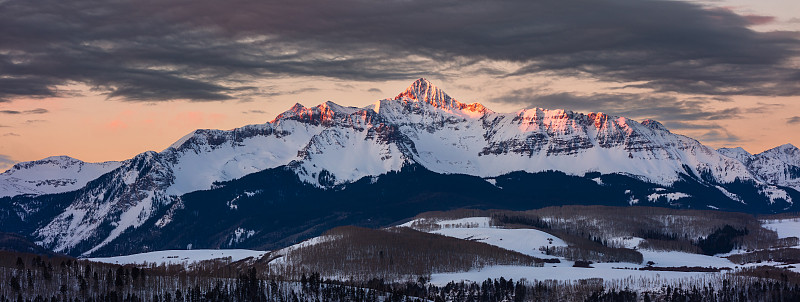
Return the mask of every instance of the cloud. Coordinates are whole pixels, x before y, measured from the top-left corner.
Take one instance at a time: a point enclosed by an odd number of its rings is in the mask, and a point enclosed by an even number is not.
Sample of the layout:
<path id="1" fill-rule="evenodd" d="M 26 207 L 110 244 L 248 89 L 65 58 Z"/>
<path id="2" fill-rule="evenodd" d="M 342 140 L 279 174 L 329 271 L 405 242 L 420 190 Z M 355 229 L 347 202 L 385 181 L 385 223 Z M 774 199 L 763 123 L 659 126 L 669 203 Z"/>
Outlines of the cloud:
<path id="1" fill-rule="evenodd" d="M 241 113 L 246 114 L 265 114 L 268 112 L 261 110 L 250 110 L 248 111 L 244 111 Z"/>
<path id="2" fill-rule="evenodd" d="M 714 123 L 710 124 L 698 124 L 689 122 L 671 121 L 666 123 L 667 129 L 696 130 L 720 130 L 725 129 L 719 125 Z"/>
<path id="3" fill-rule="evenodd" d="M 792 116 L 794 117 L 787 118 L 787 124 L 800 124 L 800 116 Z"/>
<path id="4" fill-rule="evenodd" d="M 377 88 L 371 88 L 367 90 L 368 92 L 373 93 L 383 93 L 383 91 L 381 89 Z"/>
<path id="5" fill-rule="evenodd" d="M 17 137 L 22 136 L 16 133 L 7 133 L 2 135 L 8 137 L 14 136 L 12 137 Z"/>
<path id="6" fill-rule="evenodd" d="M 678 1 L 605 0 L 549 1 L 510 0 L 501 2 L 472 0 L 456 1 L 328 1 L 318 0 L 278 1 L 235 0 L 228 1 L 194 0 L 161 1 L 35 0 L 9 0 L 0 3 L 0 28 L 14 29 L 0 31 L 0 99 L 63 96 L 57 86 L 80 82 L 113 99 L 148 102 L 181 99 L 196 101 L 217 101 L 251 97 L 263 92 L 252 84 L 257 80 L 309 76 L 354 81 L 387 81 L 454 74 L 482 62 L 509 62 L 523 66 L 510 75 L 538 73 L 585 76 L 613 82 L 637 82 L 636 86 L 662 91 L 722 95 L 800 95 L 800 70 L 786 63 L 797 58 L 798 32 L 755 32 L 748 27 L 772 20 L 768 17 L 738 15 L 732 11 Z M 485 70 L 499 77 L 499 70 Z"/>
<path id="7" fill-rule="evenodd" d="M 13 160 L 7 155 L 0 154 L 0 171 L 4 171 L 14 165 L 18 161 Z"/>
<path id="8" fill-rule="evenodd" d="M 12 110 L 0 110 L 0 114 L 10 114 L 14 115 L 23 114 L 44 114 L 50 112 L 46 109 L 42 108 L 37 108 L 35 109 L 22 111 Z"/>
<path id="9" fill-rule="evenodd" d="M 706 142 L 712 142 L 717 143 L 715 142 L 731 143 L 744 141 L 741 138 L 728 132 L 724 130 L 711 130 L 697 137 L 697 139 Z"/>
<path id="10" fill-rule="evenodd" d="M 42 123 L 48 122 L 45 120 L 35 119 L 33 120 L 27 120 L 23 123 L 29 124 Z"/>

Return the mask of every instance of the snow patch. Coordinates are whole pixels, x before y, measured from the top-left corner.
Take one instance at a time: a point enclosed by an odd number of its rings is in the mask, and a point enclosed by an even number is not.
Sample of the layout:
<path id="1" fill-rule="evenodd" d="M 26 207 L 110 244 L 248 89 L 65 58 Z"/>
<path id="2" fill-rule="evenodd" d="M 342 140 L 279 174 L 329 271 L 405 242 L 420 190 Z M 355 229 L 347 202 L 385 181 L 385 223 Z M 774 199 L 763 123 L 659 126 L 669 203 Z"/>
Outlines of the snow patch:
<path id="1" fill-rule="evenodd" d="M 675 192 L 671 193 L 653 193 L 647 196 L 649 202 L 655 202 L 662 198 L 666 198 L 667 201 L 670 202 L 678 200 L 682 198 L 692 197 L 691 196 L 691 195 L 685 193 L 679 192 Z"/>
<path id="2" fill-rule="evenodd" d="M 724 188 L 718 185 L 714 186 L 721 192 L 731 199 L 742 203 L 744 204 L 745 202 L 737 195 L 728 191 Z"/>
<path id="3" fill-rule="evenodd" d="M 153 197 L 151 192 L 147 192 L 148 196 L 142 199 L 139 203 L 128 209 L 119 216 L 119 220 L 115 222 L 116 226 L 103 241 L 89 250 L 83 253 L 84 256 L 89 255 L 109 243 L 120 235 L 129 228 L 136 228 L 140 226 L 151 216 L 151 212 L 153 208 Z"/>
<path id="4" fill-rule="evenodd" d="M 87 258 L 91 261 L 124 265 L 129 264 L 136 264 L 140 265 L 147 264 L 165 265 L 176 264 L 188 265 L 194 263 L 207 260 L 220 259 L 228 259 L 233 262 L 248 258 L 248 257 L 259 258 L 266 254 L 266 251 L 260 251 L 241 249 L 199 249 L 195 250 L 166 250 L 121 256 L 94 258 Z"/>
<path id="5" fill-rule="evenodd" d="M 256 234 L 255 230 L 249 230 L 239 227 L 234 232 L 231 236 L 231 237 L 228 243 L 229 246 L 232 246 L 241 242 L 251 237 Z"/>
<path id="6" fill-rule="evenodd" d="M 762 225 L 766 228 L 774 230 L 778 233 L 779 238 L 796 237 L 800 237 L 800 218 L 793 218 L 789 219 L 762 220 Z"/>
<path id="7" fill-rule="evenodd" d="M 792 199 L 786 191 L 775 186 L 767 185 L 760 189 L 759 188 L 759 193 L 770 199 L 770 203 L 775 203 L 777 199 L 781 199 L 791 204 L 793 203 Z"/>

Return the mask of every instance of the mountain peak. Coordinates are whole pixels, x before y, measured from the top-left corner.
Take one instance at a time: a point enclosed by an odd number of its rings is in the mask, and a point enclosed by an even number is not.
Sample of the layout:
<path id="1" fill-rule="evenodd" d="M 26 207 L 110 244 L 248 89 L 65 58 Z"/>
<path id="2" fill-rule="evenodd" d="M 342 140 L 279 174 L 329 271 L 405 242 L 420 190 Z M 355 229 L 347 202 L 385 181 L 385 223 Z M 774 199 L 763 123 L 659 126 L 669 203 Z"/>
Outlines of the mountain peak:
<path id="1" fill-rule="evenodd" d="M 788 143 L 773 148 L 765 151 L 759 154 L 761 156 L 766 156 L 777 159 L 787 164 L 800 167 L 800 149 L 793 145 Z"/>
<path id="2" fill-rule="evenodd" d="M 795 152 L 799 149 L 797 147 L 790 143 L 785 143 L 787 144 L 784 144 L 774 148 L 772 149 L 780 150 L 786 152 Z"/>
<path id="3" fill-rule="evenodd" d="M 394 100 L 410 99 L 418 102 L 427 103 L 437 108 L 445 109 L 451 111 L 460 111 L 469 116 L 481 116 L 492 111 L 478 103 L 467 104 L 459 102 L 451 97 L 441 89 L 437 87 L 425 78 L 420 78 L 414 82 L 404 91 L 394 98 Z"/>
<path id="4" fill-rule="evenodd" d="M 342 106 L 331 101 L 327 101 L 314 107 L 306 107 L 299 103 L 297 103 L 290 109 L 280 114 L 270 122 L 273 123 L 283 120 L 294 120 L 317 125 L 321 124 L 326 125 L 332 125 L 336 119 L 345 119 L 350 115 L 359 111 L 361 109 L 354 107 L 348 107 Z"/>
<path id="5" fill-rule="evenodd" d="M 659 122 L 655 120 L 649 119 L 647 119 L 643 121 L 642 120 L 641 124 L 651 129 L 664 131 L 669 132 L 669 131 L 664 125 Z"/>
<path id="6" fill-rule="evenodd" d="M 424 78 L 420 78 L 414 82 L 403 92 L 398 95 L 395 99 L 402 99 L 404 97 L 422 102 L 428 103 L 436 107 L 443 108 L 450 108 L 456 100 L 453 99 L 442 90 L 434 85 L 429 81 Z"/>
<path id="7" fill-rule="evenodd" d="M 799 149 L 795 146 L 789 143 L 784 144 L 767 150 L 761 153 L 763 154 L 767 154 L 778 155 L 782 154 L 790 156 L 792 156 L 796 154 L 800 154 L 800 149 Z"/>
<path id="8" fill-rule="evenodd" d="M 40 160 L 24 162 L 17 163 L 10 168 L 6 173 L 10 173 L 17 170 L 23 170 L 28 169 L 32 167 L 44 165 L 51 165 L 60 167 L 63 169 L 73 165 L 78 165 L 84 162 L 66 155 L 62 155 L 60 156 L 51 156 Z"/>
<path id="9" fill-rule="evenodd" d="M 737 147 L 733 148 L 720 148 L 716 151 L 723 155 L 728 157 L 733 158 L 745 164 L 752 160 L 752 154 L 747 151 L 741 147 Z"/>

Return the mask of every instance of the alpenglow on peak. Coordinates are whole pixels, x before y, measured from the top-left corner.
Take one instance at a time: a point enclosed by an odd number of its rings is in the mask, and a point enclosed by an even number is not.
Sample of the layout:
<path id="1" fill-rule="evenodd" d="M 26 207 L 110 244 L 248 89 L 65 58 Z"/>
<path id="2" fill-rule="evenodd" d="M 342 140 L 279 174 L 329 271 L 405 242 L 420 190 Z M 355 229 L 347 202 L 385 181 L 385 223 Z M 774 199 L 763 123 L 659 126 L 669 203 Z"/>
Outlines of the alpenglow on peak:
<path id="1" fill-rule="evenodd" d="M 395 99 L 399 99 L 406 97 L 419 101 L 428 103 L 437 107 L 444 108 L 452 107 L 454 99 L 453 99 L 442 90 L 434 85 L 429 81 L 423 78 L 420 78 L 414 82 L 403 92 L 398 95 Z"/>
<path id="2" fill-rule="evenodd" d="M 420 78 L 414 82 L 404 91 L 395 97 L 394 100 L 398 100 L 407 99 L 432 105 L 434 107 L 449 110 L 466 110 L 473 113 L 482 114 L 492 112 L 479 103 L 474 103 L 468 104 L 462 103 L 451 97 L 441 89 L 432 84 L 432 83 L 424 78 Z"/>

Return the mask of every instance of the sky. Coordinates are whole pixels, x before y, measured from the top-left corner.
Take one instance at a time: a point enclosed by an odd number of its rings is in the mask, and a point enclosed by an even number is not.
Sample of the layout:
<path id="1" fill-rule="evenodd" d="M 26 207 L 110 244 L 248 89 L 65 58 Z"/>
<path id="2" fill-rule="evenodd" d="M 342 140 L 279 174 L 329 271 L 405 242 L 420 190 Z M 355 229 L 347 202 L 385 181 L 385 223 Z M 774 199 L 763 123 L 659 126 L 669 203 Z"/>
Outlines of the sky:
<path id="1" fill-rule="evenodd" d="M 499 113 L 535 107 L 621 115 L 639 121 L 650 118 L 661 122 L 674 132 L 686 135 L 714 148 L 740 146 L 754 154 L 788 142 L 800 147 L 800 0 L 717 0 L 699 1 L 617 0 L 534 1 L 302 0 L 282 1 L 260 0 L 111 0 L 0 0 L 0 172 L 17 162 L 64 154 L 89 162 L 123 160 L 148 150 L 160 151 L 194 129 L 228 129 L 267 122 L 296 103 L 313 106 L 329 100 L 342 105 L 360 107 L 398 94 L 419 77 L 424 77 L 463 103 L 479 102 Z"/>

